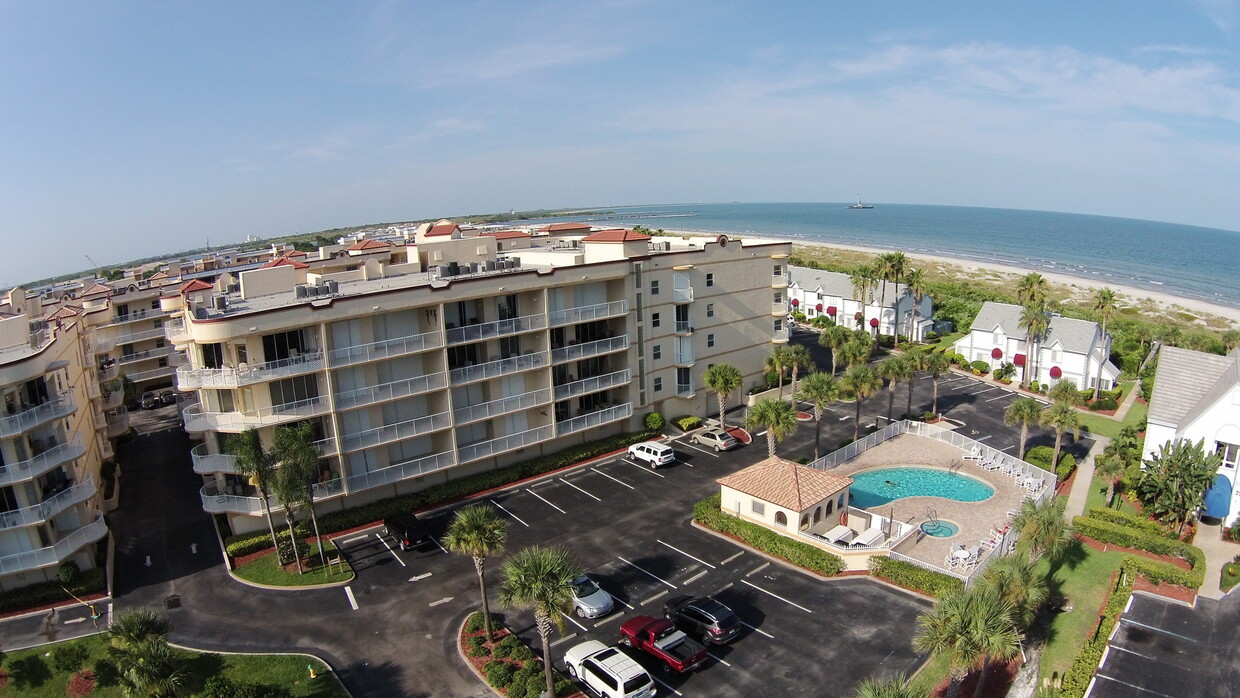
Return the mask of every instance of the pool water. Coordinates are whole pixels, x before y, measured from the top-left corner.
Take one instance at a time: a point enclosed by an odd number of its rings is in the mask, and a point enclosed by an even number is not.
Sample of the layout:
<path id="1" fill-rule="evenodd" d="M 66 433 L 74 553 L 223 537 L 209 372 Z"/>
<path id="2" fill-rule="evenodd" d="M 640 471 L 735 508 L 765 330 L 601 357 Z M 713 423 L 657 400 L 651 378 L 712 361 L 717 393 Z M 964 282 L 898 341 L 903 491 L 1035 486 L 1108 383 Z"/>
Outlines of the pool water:
<path id="1" fill-rule="evenodd" d="M 851 487 L 852 505 L 861 508 L 871 508 L 883 505 L 902 498 L 917 496 L 931 496 L 965 502 L 983 501 L 994 495 L 994 488 L 974 478 L 940 469 L 912 467 L 890 467 L 861 472 L 851 475 L 855 482 Z"/>
<path id="2" fill-rule="evenodd" d="M 923 532 L 932 537 L 950 537 L 958 534 L 960 529 L 956 524 L 941 520 L 934 523 L 928 521 L 922 523 L 920 527 Z"/>

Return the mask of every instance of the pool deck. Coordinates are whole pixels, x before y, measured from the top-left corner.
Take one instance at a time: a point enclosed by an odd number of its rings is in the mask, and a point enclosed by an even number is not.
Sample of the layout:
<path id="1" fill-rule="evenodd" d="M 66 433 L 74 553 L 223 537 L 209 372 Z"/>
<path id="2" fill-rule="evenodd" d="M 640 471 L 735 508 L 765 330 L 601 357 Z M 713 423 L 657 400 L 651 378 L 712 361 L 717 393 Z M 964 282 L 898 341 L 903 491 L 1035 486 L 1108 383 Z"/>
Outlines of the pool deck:
<path id="1" fill-rule="evenodd" d="M 923 496 L 902 498 L 873 509 L 877 513 L 917 526 L 926 521 L 928 510 L 935 510 L 939 519 L 954 523 L 960 527 L 960 532 L 952 537 L 911 536 L 896 547 L 895 551 L 941 567 L 950 550 L 961 543 L 971 550 L 988 536 L 991 529 L 1004 527 L 1011 517 L 1008 512 L 1018 509 L 1029 492 L 1020 487 L 1013 477 L 999 470 L 987 471 L 974 460 L 964 460 L 965 451 L 937 440 L 910 434 L 902 434 L 871 448 L 831 470 L 832 474 L 848 476 L 860 471 L 883 467 L 915 466 L 950 469 L 985 482 L 995 489 L 995 494 L 989 499 L 977 502 L 962 502 L 936 497 Z M 983 549 L 983 556 L 990 554 Z"/>

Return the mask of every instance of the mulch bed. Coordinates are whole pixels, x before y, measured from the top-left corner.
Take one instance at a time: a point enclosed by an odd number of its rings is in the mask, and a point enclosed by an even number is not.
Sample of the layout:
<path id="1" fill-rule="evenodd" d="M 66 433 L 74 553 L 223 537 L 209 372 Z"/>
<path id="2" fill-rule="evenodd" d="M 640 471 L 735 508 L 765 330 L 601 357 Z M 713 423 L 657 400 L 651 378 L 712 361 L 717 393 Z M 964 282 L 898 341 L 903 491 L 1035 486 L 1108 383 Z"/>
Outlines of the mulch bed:
<path id="1" fill-rule="evenodd" d="M 68 696 L 84 696 L 88 695 L 94 691 L 96 682 L 95 677 L 92 671 L 88 669 L 84 669 L 74 674 L 69 683 L 67 690 Z"/>
<path id="2" fill-rule="evenodd" d="M 1134 580 L 1133 591 L 1142 591 L 1163 597 L 1191 604 L 1195 603 L 1197 594 L 1196 590 L 1189 589 L 1178 585 L 1162 584 L 1157 585 L 1150 582 L 1143 577 L 1138 577 Z"/>
<path id="3" fill-rule="evenodd" d="M 47 611 L 56 608 L 78 605 L 78 602 L 71 599 L 66 599 L 58 601 L 44 604 L 20 610 L 0 613 L 0 619 L 4 619 L 42 611 Z M 96 593 L 79 597 L 84 601 L 88 603 L 108 598 L 107 593 Z M 4 686 L 0 685 L 0 689 Z"/>
<path id="4" fill-rule="evenodd" d="M 1079 471 L 1079 468 L 1074 468 L 1073 470 L 1065 480 L 1056 484 L 1056 496 L 1058 496 L 1071 491 L 1074 482 Z"/>
<path id="5" fill-rule="evenodd" d="M 503 661 L 512 665 L 516 669 L 520 669 L 525 661 L 508 658 L 494 658 L 489 655 L 480 657 L 471 657 L 468 652 L 470 648 L 467 644 L 468 638 L 481 636 L 485 635 L 485 629 L 480 629 L 471 633 L 465 632 L 465 626 L 463 623 L 458 638 L 458 647 L 461 655 L 471 666 L 474 672 L 482 683 L 486 684 L 485 675 L 482 667 L 490 661 Z M 493 641 L 486 646 L 490 647 L 497 643 L 505 637 L 512 634 L 509 629 L 502 626 L 494 628 Z M 586 694 L 579 691 L 571 695 L 567 698 L 586 698 Z M 503 695 L 507 695 L 507 690 L 491 689 Z M 536 653 L 535 658 L 541 660 Z"/>
<path id="6" fill-rule="evenodd" d="M 1007 694 L 1010 687 L 1020 667 L 1020 662 L 1015 660 L 1006 664 L 992 663 L 987 674 L 987 681 L 982 693 L 983 698 L 1004 698 Z M 970 672 L 961 683 L 957 695 L 962 697 L 972 696 L 980 676 L 980 670 Z M 951 684 L 951 677 L 947 676 L 930 693 L 931 698 L 945 698 L 948 694 L 948 690 Z"/>
<path id="7" fill-rule="evenodd" d="M 0 668 L 0 690 L 6 689 L 10 681 L 10 677 L 8 673 L 2 668 Z"/>
<path id="8" fill-rule="evenodd" d="M 729 427 L 727 431 L 733 437 L 745 444 L 751 443 L 752 439 L 751 435 L 744 429 L 737 427 Z"/>

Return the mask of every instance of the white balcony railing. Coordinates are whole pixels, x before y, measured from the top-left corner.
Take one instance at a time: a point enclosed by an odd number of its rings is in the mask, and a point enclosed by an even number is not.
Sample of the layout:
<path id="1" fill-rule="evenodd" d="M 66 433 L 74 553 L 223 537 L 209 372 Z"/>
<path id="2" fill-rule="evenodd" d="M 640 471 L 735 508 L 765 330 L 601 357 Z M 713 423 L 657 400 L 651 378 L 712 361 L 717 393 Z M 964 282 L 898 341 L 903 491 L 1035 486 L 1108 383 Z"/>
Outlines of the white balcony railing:
<path id="1" fill-rule="evenodd" d="M 359 363 L 388 359 L 437 348 L 443 346 L 443 335 L 436 331 L 403 337 L 384 340 L 366 344 L 342 347 L 330 350 L 327 354 L 328 364 L 333 368 L 343 367 Z"/>
<path id="2" fill-rule="evenodd" d="M 156 309 L 137 309 L 129 312 L 123 315 L 118 315 L 109 322 L 106 326 L 114 326 L 147 318 L 165 315 L 162 310 Z"/>
<path id="3" fill-rule="evenodd" d="M 627 298 L 621 300 L 566 309 L 550 311 L 547 316 L 551 326 L 556 326 L 580 323 L 626 315 L 629 307 Z"/>
<path id="4" fill-rule="evenodd" d="M 447 373 L 440 372 L 360 389 L 338 393 L 334 395 L 335 408 L 339 411 L 446 388 L 447 384 Z"/>
<path id="5" fill-rule="evenodd" d="M 348 491 L 352 493 L 397 482 L 422 475 L 449 467 L 457 463 L 451 452 L 444 452 L 403 463 L 368 472 L 351 475 L 346 480 Z"/>
<path id="6" fill-rule="evenodd" d="M 632 416 L 632 403 L 625 403 L 582 415 L 557 423 L 556 427 L 557 435 L 561 436 L 627 418 Z"/>
<path id="7" fill-rule="evenodd" d="M 674 330 L 678 334 L 689 334 L 694 332 L 689 320 L 676 320 Z"/>
<path id="8" fill-rule="evenodd" d="M 185 429 L 190 432 L 218 431 L 238 433 L 252 427 L 256 428 L 282 424 L 321 415 L 328 412 L 328 400 L 321 396 L 261 409 L 242 411 L 218 412 L 204 410 L 201 404 L 190 405 L 183 412 Z"/>
<path id="9" fill-rule="evenodd" d="M 121 405 L 123 401 L 123 390 L 117 389 L 105 394 L 104 392 L 101 405 L 102 409 L 112 409 Z"/>
<path id="10" fill-rule="evenodd" d="M 620 336 L 558 348 L 552 350 L 552 363 L 560 363 L 582 359 L 613 352 L 625 350 L 629 347 L 628 335 L 620 335 Z"/>
<path id="11" fill-rule="evenodd" d="M 115 335 L 111 337 L 112 345 L 126 344 L 164 337 L 167 337 L 165 327 L 160 327 L 145 331 Z"/>
<path id="12" fill-rule="evenodd" d="M 91 334 L 88 344 L 90 351 L 94 354 L 102 354 L 108 352 L 116 346 L 115 338 L 105 333 L 96 331 Z"/>
<path id="13" fill-rule="evenodd" d="M 187 327 L 184 318 L 173 318 L 165 322 L 164 327 L 165 336 L 174 343 L 187 341 L 189 339 Z"/>
<path id="14" fill-rule="evenodd" d="M 0 418 L 0 437 L 11 437 L 55 419 L 70 415 L 75 411 L 76 406 L 70 394 L 65 394 L 37 406 Z"/>
<path id="15" fill-rule="evenodd" d="M 50 546 L 0 557 L 0 574 L 7 575 L 56 565 L 68 559 L 81 548 L 102 538 L 107 532 L 107 525 L 101 514 L 92 522 L 73 531 Z"/>
<path id="16" fill-rule="evenodd" d="M 692 287 L 673 288 L 673 303 L 688 303 L 694 301 L 694 291 Z"/>
<path id="17" fill-rule="evenodd" d="M 129 430 L 129 416 L 127 411 L 123 406 L 113 414 L 106 417 L 107 435 L 108 438 L 118 438 Z"/>
<path id="18" fill-rule="evenodd" d="M 676 388 L 676 395 L 683 397 L 688 397 L 694 394 L 691 383 L 677 383 Z"/>
<path id="19" fill-rule="evenodd" d="M 117 363 L 111 363 L 106 366 L 100 367 L 98 370 L 98 381 L 108 381 L 116 379 L 119 374 L 119 367 Z"/>
<path id="20" fill-rule="evenodd" d="M 453 421 L 458 425 L 494 417 L 550 403 L 551 399 L 551 391 L 546 388 L 522 394 L 503 398 L 475 405 L 467 406 L 453 410 Z"/>
<path id="21" fill-rule="evenodd" d="M 263 501 L 261 497 L 235 494 L 223 491 L 218 484 L 213 482 L 206 485 L 200 490 L 200 497 L 204 511 L 211 513 L 239 513 L 253 515 L 260 515 L 264 513 Z M 283 511 L 274 498 L 268 497 L 269 508 L 273 511 Z"/>
<path id="22" fill-rule="evenodd" d="M 0 529 L 4 529 L 28 526 L 44 523 L 73 505 L 85 501 L 95 495 L 97 489 L 92 477 L 88 476 L 85 481 L 67 488 L 35 505 L 0 513 Z"/>
<path id="23" fill-rule="evenodd" d="M 591 393 L 631 383 L 631 372 L 628 368 L 623 370 L 555 386 L 554 391 L 554 399 L 558 401 Z"/>
<path id="24" fill-rule="evenodd" d="M 787 314 L 787 302 L 773 302 L 771 308 L 771 315 L 783 315 Z"/>
<path id="25" fill-rule="evenodd" d="M 129 379 L 134 382 L 138 382 L 171 376 L 175 374 L 175 368 L 171 366 L 164 366 L 153 369 L 129 374 L 126 374 Z"/>
<path id="26" fill-rule="evenodd" d="M 538 352 L 489 362 L 478 365 L 458 368 L 450 370 L 450 377 L 453 385 L 457 385 L 511 374 L 517 372 L 547 366 L 547 355 L 543 352 Z"/>
<path id="27" fill-rule="evenodd" d="M 551 439 L 555 436 L 554 426 L 546 425 L 529 430 L 490 440 L 459 446 L 457 450 L 458 462 L 463 463 L 521 448 Z"/>
<path id="28" fill-rule="evenodd" d="M 537 314 L 520 317 L 448 329 L 445 332 L 445 339 L 449 345 L 466 343 L 547 328 L 547 316 L 543 314 Z"/>
<path id="29" fill-rule="evenodd" d="M 790 283 L 790 275 L 787 273 L 783 273 L 779 274 L 773 274 L 771 282 L 771 287 L 787 287 Z"/>
<path id="30" fill-rule="evenodd" d="M 281 379 L 318 371 L 324 368 L 323 353 L 317 351 L 300 355 L 254 365 L 244 365 L 236 367 L 210 368 L 194 368 L 190 366 L 182 366 L 176 369 L 177 385 L 180 390 L 193 390 L 205 388 L 236 388 L 257 383 Z"/>
<path id="31" fill-rule="evenodd" d="M 116 364 L 124 364 L 166 356 L 174 352 L 174 349 L 170 346 L 164 346 L 123 355 L 116 357 Z"/>
<path id="32" fill-rule="evenodd" d="M 84 455 L 86 451 L 81 437 L 77 436 L 65 443 L 58 444 L 27 460 L 8 464 L 0 465 L 0 485 L 7 485 L 36 478 L 67 462 Z"/>
<path id="33" fill-rule="evenodd" d="M 199 474 L 226 473 L 238 473 L 235 455 L 225 453 L 217 454 L 208 453 L 207 446 L 204 442 L 196 446 L 190 452 L 194 472 Z M 334 438 L 327 438 L 313 443 L 319 450 L 321 455 L 325 457 L 337 454 Z"/>
<path id="34" fill-rule="evenodd" d="M 449 427 L 451 423 L 448 412 L 443 412 L 390 425 L 374 428 L 351 434 L 346 434 L 341 437 L 341 450 L 347 452 L 390 443 L 421 435 Z"/>
<path id="35" fill-rule="evenodd" d="M 784 328 L 783 329 L 775 330 L 772 335 L 772 342 L 785 342 L 789 341 L 789 333 L 788 329 Z"/>

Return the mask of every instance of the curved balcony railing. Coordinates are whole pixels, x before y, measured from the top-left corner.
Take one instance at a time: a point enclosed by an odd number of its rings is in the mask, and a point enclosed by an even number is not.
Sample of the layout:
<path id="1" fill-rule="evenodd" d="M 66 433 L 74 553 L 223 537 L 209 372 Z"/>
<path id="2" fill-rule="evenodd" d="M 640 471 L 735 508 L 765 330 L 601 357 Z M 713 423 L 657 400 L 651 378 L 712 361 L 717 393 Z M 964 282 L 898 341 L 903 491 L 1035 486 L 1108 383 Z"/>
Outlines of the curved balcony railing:
<path id="1" fill-rule="evenodd" d="M 228 453 L 213 454 L 208 452 L 207 444 L 203 443 L 197 445 L 190 451 L 193 469 L 195 473 L 204 475 L 216 473 L 239 473 L 236 464 L 236 456 Z M 323 457 L 327 457 L 337 455 L 335 439 L 331 437 L 314 442 Z"/>
<path id="2" fill-rule="evenodd" d="M 557 422 L 556 427 L 557 437 L 627 418 L 632 416 L 632 403 L 625 403 L 575 417 L 565 421 Z"/>
<path id="3" fill-rule="evenodd" d="M 94 332 L 91 336 L 88 344 L 90 351 L 94 354 L 102 354 L 108 352 L 116 346 L 115 338 L 101 332 Z"/>
<path id="4" fill-rule="evenodd" d="M 448 345 L 453 345 L 512 335 L 525 332 L 547 328 L 547 316 L 543 314 L 536 314 L 521 317 L 478 324 L 473 324 L 445 330 L 445 337 Z"/>
<path id="5" fill-rule="evenodd" d="M 143 319 L 164 315 L 163 311 L 156 309 L 138 309 L 130 312 L 124 315 L 119 315 L 112 319 L 106 326 L 114 326 Z"/>
<path id="6" fill-rule="evenodd" d="M 324 368 L 323 352 L 312 352 L 298 356 L 252 365 L 218 368 L 194 368 L 188 365 L 176 368 L 177 383 L 179 390 L 193 390 L 205 388 L 236 388 L 257 383 L 281 379 L 321 370 Z"/>
<path id="7" fill-rule="evenodd" d="M 216 412 L 204 410 L 201 404 L 195 404 L 188 407 L 183 411 L 185 429 L 190 432 L 218 431 L 238 433 L 248 428 L 278 425 L 328 413 L 328 400 L 322 396 L 276 406 L 246 411 Z"/>
<path id="8" fill-rule="evenodd" d="M 553 425 L 545 425 L 522 432 L 490 440 L 459 446 L 457 450 L 458 462 L 463 463 L 521 448 L 553 438 L 555 434 Z"/>
<path id="9" fill-rule="evenodd" d="M 175 343 L 182 343 L 189 340 L 189 334 L 186 323 L 183 318 L 177 317 L 166 321 L 164 325 L 164 332 L 169 341 Z"/>
<path id="10" fill-rule="evenodd" d="M 56 419 L 70 415 L 77 409 L 71 394 L 65 394 L 37 406 L 0 418 L 0 437 L 11 437 Z"/>
<path id="11" fill-rule="evenodd" d="M 673 289 L 673 303 L 688 303 L 694 301 L 694 289 L 691 287 L 678 287 Z"/>
<path id="12" fill-rule="evenodd" d="M 559 348 L 552 350 L 552 362 L 557 363 L 568 362 L 628 349 L 629 345 L 628 334 Z"/>
<path id="13" fill-rule="evenodd" d="M 444 371 L 412 378 L 335 394 L 334 401 L 336 410 L 345 410 L 399 398 L 420 394 L 434 390 L 447 388 L 447 375 Z"/>
<path id="14" fill-rule="evenodd" d="M 107 533 L 107 524 L 100 513 L 94 521 L 70 532 L 51 546 L 0 557 L 0 574 L 12 574 L 60 564 L 69 558 L 84 546 L 99 540 Z"/>
<path id="15" fill-rule="evenodd" d="M 573 324 L 627 315 L 629 306 L 627 298 L 617 301 L 583 306 L 567 309 L 550 311 L 547 315 L 550 326 L 556 326 Z"/>
<path id="16" fill-rule="evenodd" d="M 450 373 L 451 381 L 454 385 L 488 379 L 521 371 L 547 366 L 547 355 L 543 352 L 537 352 L 528 354 L 471 366 L 452 369 Z"/>
<path id="17" fill-rule="evenodd" d="M 771 315 L 786 315 L 788 311 L 788 306 L 786 302 L 773 302 L 771 308 Z"/>
<path id="18" fill-rule="evenodd" d="M 101 407 L 106 410 L 115 408 L 119 406 L 123 403 L 123 391 L 118 389 L 108 393 L 103 393 Z"/>
<path id="19" fill-rule="evenodd" d="M 555 401 L 563 400 L 631 383 L 631 372 L 628 368 L 623 370 L 555 386 L 554 391 Z"/>
<path id="20" fill-rule="evenodd" d="M 786 328 L 784 329 L 774 331 L 772 337 L 772 341 L 778 343 L 785 343 L 789 341 L 789 332 Z"/>
<path id="21" fill-rule="evenodd" d="M 419 476 L 455 465 L 456 461 L 452 453 L 444 452 L 376 470 L 349 476 L 346 480 L 348 491 L 352 493 L 393 483 Z"/>
<path id="22" fill-rule="evenodd" d="M 131 381 L 138 382 L 160 378 L 174 375 L 176 369 L 171 366 L 163 366 L 154 369 L 130 374 L 126 374 Z"/>
<path id="23" fill-rule="evenodd" d="M 551 399 L 551 391 L 547 389 L 542 389 L 474 405 L 453 409 L 453 421 L 458 425 L 491 418 L 550 403 Z"/>
<path id="24" fill-rule="evenodd" d="M 771 282 L 771 288 L 782 288 L 790 285 L 790 275 L 786 273 L 781 273 L 779 274 L 773 274 Z"/>
<path id="25" fill-rule="evenodd" d="M 132 353 L 116 357 L 117 364 L 125 364 L 169 355 L 175 351 L 171 346 L 165 346 Z"/>
<path id="26" fill-rule="evenodd" d="M 117 438 L 125 433 L 129 430 L 129 416 L 127 411 L 123 406 L 112 415 L 108 415 L 106 419 L 107 433 L 107 438 Z"/>
<path id="27" fill-rule="evenodd" d="M 98 368 L 98 381 L 108 381 L 116 379 L 119 374 L 119 367 L 117 363 L 112 363 L 104 367 Z"/>
<path id="28" fill-rule="evenodd" d="M 136 342 L 159 338 L 166 336 L 166 330 L 163 326 L 149 330 L 138 332 L 115 335 L 111 337 L 112 345 L 128 344 Z"/>
<path id="29" fill-rule="evenodd" d="M 4 529 L 28 526 L 44 523 L 64 511 L 71 506 L 87 500 L 94 496 L 97 490 L 93 478 L 88 476 L 85 481 L 67 488 L 37 504 L 32 506 L 0 513 L 0 529 Z"/>
<path id="30" fill-rule="evenodd" d="M 85 449 L 81 437 L 77 436 L 70 441 L 55 446 L 44 451 L 30 459 L 10 464 L 0 465 L 0 486 L 33 479 L 42 475 L 61 465 L 85 454 Z"/>
<path id="31" fill-rule="evenodd" d="M 437 348 L 443 347 L 443 336 L 438 330 L 404 337 L 389 339 L 365 344 L 334 348 L 327 352 L 328 363 L 333 369 L 366 362 L 388 359 Z"/>
<path id="32" fill-rule="evenodd" d="M 225 491 L 216 483 L 209 483 L 200 489 L 200 498 L 204 511 L 211 513 L 238 513 L 258 516 L 264 514 L 263 499 L 259 496 L 242 495 Z M 317 483 L 312 486 L 312 498 L 316 501 L 344 494 L 343 481 L 338 478 L 325 483 Z M 269 508 L 273 513 L 282 512 L 283 508 L 275 497 L 268 495 Z"/>
<path id="33" fill-rule="evenodd" d="M 351 434 L 345 434 L 340 438 L 342 452 L 348 452 L 390 443 L 421 435 L 449 427 L 451 423 L 448 411 L 390 425 L 374 428 Z"/>

